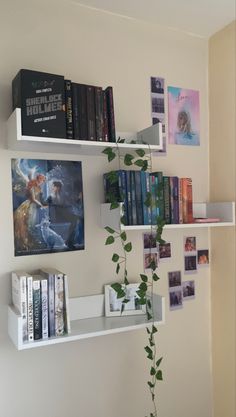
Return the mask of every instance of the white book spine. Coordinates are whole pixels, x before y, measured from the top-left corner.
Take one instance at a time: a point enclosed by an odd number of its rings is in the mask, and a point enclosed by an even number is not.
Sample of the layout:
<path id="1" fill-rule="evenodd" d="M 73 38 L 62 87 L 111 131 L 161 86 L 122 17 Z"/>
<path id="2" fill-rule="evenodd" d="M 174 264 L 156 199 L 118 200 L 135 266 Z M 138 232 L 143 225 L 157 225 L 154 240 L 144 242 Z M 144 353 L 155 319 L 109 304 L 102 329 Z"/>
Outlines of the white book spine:
<path id="1" fill-rule="evenodd" d="M 28 339 L 29 341 L 33 341 L 34 339 L 34 331 L 33 312 L 33 279 L 30 275 L 28 278 L 27 276 L 27 299 L 28 317 Z"/>
<path id="2" fill-rule="evenodd" d="M 41 291 L 42 309 L 42 338 L 44 339 L 48 338 L 48 283 L 47 279 L 42 279 L 41 282 Z"/>
<path id="3" fill-rule="evenodd" d="M 48 305 L 49 313 L 48 311 L 49 317 L 49 333 L 50 337 L 53 336 L 55 336 L 55 285 L 54 281 L 55 279 L 53 274 L 48 274 Z"/>
<path id="4" fill-rule="evenodd" d="M 64 303 L 63 278 L 63 274 L 60 274 L 60 273 L 55 275 L 55 336 L 60 336 L 64 334 Z"/>
<path id="5" fill-rule="evenodd" d="M 64 274 L 64 312 L 65 330 L 68 333 L 72 332 L 71 331 L 70 317 L 69 308 L 69 297 L 68 284 L 68 280 L 67 275 Z"/>
<path id="6" fill-rule="evenodd" d="M 26 276 L 24 275 L 20 275 L 14 272 L 12 272 L 12 302 L 19 312 L 21 316 L 22 322 L 22 338 L 23 342 L 27 341 L 28 337 L 27 318 L 27 291 Z"/>

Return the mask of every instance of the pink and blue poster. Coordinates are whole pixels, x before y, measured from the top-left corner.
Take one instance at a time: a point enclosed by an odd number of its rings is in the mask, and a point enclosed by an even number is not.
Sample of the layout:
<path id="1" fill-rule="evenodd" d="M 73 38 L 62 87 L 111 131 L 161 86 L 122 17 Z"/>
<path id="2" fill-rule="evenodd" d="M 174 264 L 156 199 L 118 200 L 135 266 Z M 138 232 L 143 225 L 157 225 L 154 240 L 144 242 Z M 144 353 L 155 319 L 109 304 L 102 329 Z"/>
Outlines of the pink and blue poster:
<path id="1" fill-rule="evenodd" d="M 176 87 L 168 87 L 168 109 L 169 131 L 169 143 L 172 144 L 194 146 L 200 145 L 200 125 L 199 96 L 199 92 L 194 90 L 178 88 Z"/>

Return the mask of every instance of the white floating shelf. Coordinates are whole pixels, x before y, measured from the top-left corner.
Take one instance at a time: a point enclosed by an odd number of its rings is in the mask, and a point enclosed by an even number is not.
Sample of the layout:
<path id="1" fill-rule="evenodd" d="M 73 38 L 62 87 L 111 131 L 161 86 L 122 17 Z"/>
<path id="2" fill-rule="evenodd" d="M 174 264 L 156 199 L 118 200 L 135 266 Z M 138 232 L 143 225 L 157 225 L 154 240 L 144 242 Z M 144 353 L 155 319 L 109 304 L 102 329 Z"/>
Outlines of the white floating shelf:
<path id="1" fill-rule="evenodd" d="M 199 223 L 177 224 L 168 224 L 164 226 L 164 230 L 174 229 L 195 228 L 216 227 L 231 226 L 235 225 L 235 202 L 222 202 L 218 203 L 193 203 L 193 214 L 195 218 L 204 217 L 213 218 L 220 218 L 220 222 Z M 110 204 L 101 204 L 101 224 L 103 228 L 108 226 L 116 230 L 135 231 L 146 231 L 151 230 L 151 225 L 139 225 L 125 226 L 120 224 L 120 220 L 122 212 L 122 202 L 117 209 L 110 210 Z"/>
<path id="2" fill-rule="evenodd" d="M 106 147 L 113 148 L 117 148 L 117 143 L 90 141 L 67 139 L 44 137 L 38 137 L 22 135 L 21 109 L 17 107 L 8 120 L 7 125 L 7 130 L 8 148 L 13 150 L 22 151 L 51 152 L 58 153 L 105 156 L 102 152 Z M 127 139 L 126 141 L 136 140 L 139 142 L 144 141 L 148 143 L 154 143 L 156 144 L 145 145 L 141 143 L 134 144 L 128 143 L 119 143 L 119 149 L 122 154 L 135 149 L 143 149 L 147 152 L 153 152 L 163 149 L 161 124 L 157 124 L 137 133 L 121 132 L 117 132 L 117 138 Z"/>
<path id="3" fill-rule="evenodd" d="M 148 324 L 152 324 L 152 321 L 147 321 L 146 315 L 123 316 L 115 317 L 104 317 L 104 294 L 92 296 L 75 298 L 70 299 L 71 333 L 67 335 L 58 337 L 54 337 L 43 340 L 22 343 L 22 322 L 21 317 L 12 305 L 8 307 L 8 332 L 11 339 L 18 350 L 28 349 L 38 347 L 74 341 L 94 337 L 107 335 L 145 328 Z M 164 322 L 165 300 L 162 296 L 155 294 L 153 303 L 154 309 L 154 321 L 156 325 L 163 324 Z"/>

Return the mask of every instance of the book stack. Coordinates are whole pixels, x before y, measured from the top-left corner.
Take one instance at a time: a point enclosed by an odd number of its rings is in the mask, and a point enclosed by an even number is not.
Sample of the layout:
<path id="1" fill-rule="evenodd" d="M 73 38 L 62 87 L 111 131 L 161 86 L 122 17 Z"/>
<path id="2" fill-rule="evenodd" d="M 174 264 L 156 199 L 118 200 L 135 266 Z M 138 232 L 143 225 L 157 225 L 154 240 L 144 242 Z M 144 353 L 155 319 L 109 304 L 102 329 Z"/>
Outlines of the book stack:
<path id="1" fill-rule="evenodd" d="M 111 142 L 116 142 L 113 90 L 111 86 L 107 87 L 104 91 L 101 87 L 76 83 L 66 79 L 64 76 L 29 70 L 21 69 L 12 82 L 12 95 L 13 111 L 17 108 L 21 108 L 22 124 L 22 134 L 28 136 L 37 136 L 72 139 Z"/>
<path id="2" fill-rule="evenodd" d="M 124 209 L 124 223 L 127 225 L 147 225 L 156 224 L 157 216 L 167 224 L 192 223 L 193 218 L 192 182 L 191 178 L 180 178 L 176 176 L 164 176 L 163 172 L 159 171 L 150 173 L 143 171 L 139 171 L 117 170 L 113 176 L 106 172 L 103 176 L 105 203 L 122 202 Z"/>
<path id="3" fill-rule="evenodd" d="M 46 268 L 39 271 L 33 274 L 28 274 L 27 272 L 19 271 L 12 272 L 12 302 L 20 315 L 22 320 L 22 338 L 23 342 L 38 340 L 61 336 L 70 332 L 69 306 L 68 287 L 67 275 L 55 269 Z"/>

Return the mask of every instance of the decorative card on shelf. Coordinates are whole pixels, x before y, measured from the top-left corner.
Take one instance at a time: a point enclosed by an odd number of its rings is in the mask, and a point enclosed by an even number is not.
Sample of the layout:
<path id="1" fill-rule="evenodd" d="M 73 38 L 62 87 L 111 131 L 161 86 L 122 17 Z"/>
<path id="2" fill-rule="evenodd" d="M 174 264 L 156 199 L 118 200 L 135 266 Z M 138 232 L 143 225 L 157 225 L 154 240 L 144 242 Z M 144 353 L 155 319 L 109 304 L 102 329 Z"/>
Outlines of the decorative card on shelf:
<path id="1" fill-rule="evenodd" d="M 169 144 L 187 145 L 192 146 L 200 145 L 200 132 L 199 97 L 199 92 L 194 90 L 178 88 L 176 87 L 168 87 L 168 108 L 169 116 L 168 114 L 169 124 Z"/>
<path id="2" fill-rule="evenodd" d="M 11 163 L 12 171 L 12 184 L 14 231 L 15 256 L 38 254 L 79 250 L 84 249 L 84 220 L 83 197 L 82 170 L 81 162 L 75 161 L 42 160 L 26 159 L 12 159 Z"/>
<path id="3" fill-rule="evenodd" d="M 123 285 L 122 288 L 125 292 L 125 296 L 121 298 L 117 298 L 117 292 L 109 285 L 105 285 L 105 312 L 106 316 L 119 316 L 145 314 L 146 312 L 146 305 L 139 305 L 139 297 L 137 293 L 140 284 L 134 284 L 129 284 L 126 286 Z M 128 302 L 124 302 L 125 299 Z"/>

